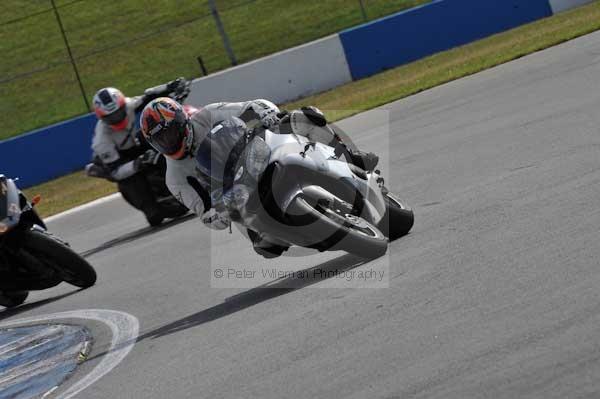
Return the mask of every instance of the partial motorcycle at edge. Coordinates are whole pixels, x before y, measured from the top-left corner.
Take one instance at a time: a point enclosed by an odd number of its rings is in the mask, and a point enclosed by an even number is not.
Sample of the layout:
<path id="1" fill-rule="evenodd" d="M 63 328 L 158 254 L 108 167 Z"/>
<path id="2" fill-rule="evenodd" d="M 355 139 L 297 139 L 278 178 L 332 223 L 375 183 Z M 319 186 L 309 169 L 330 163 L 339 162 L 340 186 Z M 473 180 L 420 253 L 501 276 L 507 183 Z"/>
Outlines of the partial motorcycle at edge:
<path id="1" fill-rule="evenodd" d="M 30 291 L 47 289 L 57 285 L 63 281 L 80 288 L 87 288 L 94 285 L 97 277 L 94 268 L 82 257 L 70 248 L 68 244 L 48 231 L 46 226 L 34 208 L 36 201 L 30 202 L 16 185 L 14 180 L 0 174 L 0 305 L 9 308 L 22 304 L 26 299 Z"/>

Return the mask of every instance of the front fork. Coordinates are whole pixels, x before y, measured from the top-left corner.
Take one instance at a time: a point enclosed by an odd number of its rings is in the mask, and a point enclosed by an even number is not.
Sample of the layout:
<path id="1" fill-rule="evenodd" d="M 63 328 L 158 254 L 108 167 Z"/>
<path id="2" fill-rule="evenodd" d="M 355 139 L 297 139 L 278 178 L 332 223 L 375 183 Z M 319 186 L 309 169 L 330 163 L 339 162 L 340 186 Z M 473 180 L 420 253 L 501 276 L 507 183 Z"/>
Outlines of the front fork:
<path id="1" fill-rule="evenodd" d="M 30 203 L 22 192 L 19 193 L 21 212 L 21 219 L 24 223 L 33 225 L 37 225 L 43 228 L 43 229 L 47 229 L 47 227 L 37 212 L 32 203 Z"/>

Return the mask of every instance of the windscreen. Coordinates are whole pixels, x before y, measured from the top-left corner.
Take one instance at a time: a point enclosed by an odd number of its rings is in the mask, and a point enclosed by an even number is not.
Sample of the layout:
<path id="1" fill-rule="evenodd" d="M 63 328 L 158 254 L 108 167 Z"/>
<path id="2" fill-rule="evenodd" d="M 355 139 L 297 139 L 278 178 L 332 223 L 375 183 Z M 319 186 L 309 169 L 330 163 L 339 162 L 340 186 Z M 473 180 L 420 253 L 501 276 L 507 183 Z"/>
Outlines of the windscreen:
<path id="1" fill-rule="evenodd" d="M 246 126 L 242 121 L 236 118 L 232 118 L 224 121 L 214 127 L 209 134 L 202 142 L 196 154 L 196 159 L 199 169 L 213 180 L 221 182 L 231 179 L 236 171 L 236 166 L 242 154 L 246 144 L 245 139 Z"/>

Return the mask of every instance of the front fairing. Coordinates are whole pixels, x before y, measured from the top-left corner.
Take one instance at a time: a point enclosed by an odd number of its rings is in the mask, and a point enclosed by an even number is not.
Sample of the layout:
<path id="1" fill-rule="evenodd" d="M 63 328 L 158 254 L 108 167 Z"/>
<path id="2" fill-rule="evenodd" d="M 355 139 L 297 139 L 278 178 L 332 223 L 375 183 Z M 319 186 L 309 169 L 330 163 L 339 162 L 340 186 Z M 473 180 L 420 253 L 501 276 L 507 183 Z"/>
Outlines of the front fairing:
<path id="1" fill-rule="evenodd" d="M 235 117 L 222 122 L 214 127 L 204 140 L 200 144 L 196 152 L 196 160 L 199 171 L 209 178 L 211 198 L 214 208 L 223 205 L 227 207 L 233 206 L 235 210 L 241 209 L 240 193 L 248 197 L 256 190 L 257 182 L 269 161 L 269 147 L 263 140 L 263 131 L 251 132 L 243 122 Z M 261 146 L 266 149 L 262 154 L 257 154 L 256 149 Z"/>
<path id="2" fill-rule="evenodd" d="M 320 143 L 311 143 L 304 137 L 292 135 L 279 135 L 269 132 L 264 139 L 273 147 L 271 161 L 294 171 L 288 175 L 297 187 L 298 192 L 304 191 L 304 187 L 312 185 L 323 187 L 341 199 L 351 203 L 355 200 L 357 191 L 364 200 L 363 214 L 367 220 L 377 223 L 385 213 L 385 205 L 378 180 L 380 176 L 374 173 L 355 173 L 353 165 L 349 165 L 345 160 L 336 158 L 334 148 Z M 294 196 L 284 193 L 277 201 L 285 210 Z"/>
<path id="3" fill-rule="evenodd" d="M 246 144 L 246 130 L 243 125 L 239 124 L 234 120 L 230 121 L 226 121 L 214 127 L 204 140 L 200 144 L 196 152 L 196 159 L 199 170 L 204 174 L 217 182 L 225 182 L 232 177 L 236 166 L 242 154 Z"/>
<path id="4" fill-rule="evenodd" d="M 381 220 L 385 213 L 385 203 L 381 191 L 378 174 L 370 173 L 355 173 L 352 165 L 335 157 L 335 148 L 319 143 L 310 143 L 306 137 L 287 134 L 281 134 L 265 131 L 264 136 L 265 141 L 271 149 L 271 155 L 270 162 L 274 171 L 269 185 L 272 191 L 272 196 L 276 204 L 276 208 L 285 213 L 291 202 L 298 196 L 337 199 L 350 203 L 360 216 L 376 224 Z M 268 230 L 270 226 L 265 224 L 264 215 L 256 217 L 252 213 L 242 218 L 245 225 L 258 231 L 262 229 Z"/>

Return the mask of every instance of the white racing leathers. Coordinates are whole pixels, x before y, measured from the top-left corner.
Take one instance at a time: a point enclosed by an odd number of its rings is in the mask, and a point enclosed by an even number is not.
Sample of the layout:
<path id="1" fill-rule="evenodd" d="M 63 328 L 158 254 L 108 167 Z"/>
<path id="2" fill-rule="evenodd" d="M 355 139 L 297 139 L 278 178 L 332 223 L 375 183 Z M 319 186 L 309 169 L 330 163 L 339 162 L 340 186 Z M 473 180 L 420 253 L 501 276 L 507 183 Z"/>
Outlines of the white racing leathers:
<path id="1" fill-rule="evenodd" d="M 136 147 L 135 135 L 135 110 L 140 107 L 143 100 L 143 96 L 139 96 L 126 99 L 127 118 L 128 122 L 127 126 L 124 130 L 118 131 L 113 130 L 108 124 L 100 120 L 96 124 L 94 135 L 92 142 L 92 148 L 94 155 L 98 157 L 104 165 L 108 166 L 111 170 L 111 177 L 116 181 L 124 180 L 136 173 L 133 160 L 122 163 L 121 154 Z M 111 164 L 118 166 L 110 168 Z"/>
<path id="2" fill-rule="evenodd" d="M 209 227 L 215 229 L 225 229 L 228 225 L 227 215 L 217 215 L 211 207 L 209 194 L 207 190 L 208 186 L 205 176 L 197 169 L 195 157 L 199 144 L 206 138 L 217 123 L 231 117 L 239 117 L 251 107 L 255 109 L 267 107 L 272 107 L 274 111 L 265 113 L 271 116 L 280 112 L 276 106 L 267 100 L 255 100 L 246 102 L 232 103 L 217 103 L 208 105 L 191 116 L 191 122 L 193 133 L 193 143 L 188 155 L 180 160 L 167 159 L 166 184 L 173 195 L 188 208 L 195 213 L 203 216 L 203 222 Z M 309 136 L 314 136 L 318 129 L 308 119 L 298 115 L 298 120 L 293 129 L 294 133 Z M 329 142 L 332 138 L 331 131 L 322 133 L 323 141 Z"/>

